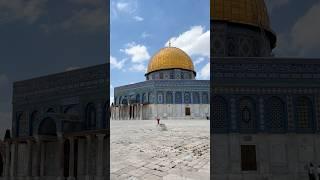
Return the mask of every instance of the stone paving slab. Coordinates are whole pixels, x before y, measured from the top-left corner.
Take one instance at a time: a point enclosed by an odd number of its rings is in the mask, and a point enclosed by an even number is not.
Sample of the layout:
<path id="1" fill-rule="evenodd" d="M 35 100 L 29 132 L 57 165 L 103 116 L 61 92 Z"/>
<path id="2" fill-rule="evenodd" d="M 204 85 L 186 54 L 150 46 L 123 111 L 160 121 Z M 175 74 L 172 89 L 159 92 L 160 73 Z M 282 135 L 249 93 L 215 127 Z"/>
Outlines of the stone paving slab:
<path id="1" fill-rule="evenodd" d="M 210 180 L 210 130 L 210 122 L 206 120 L 161 120 L 161 123 L 166 125 L 166 131 L 158 126 L 155 120 L 115 120 L 110 122 L 111 126 L 110 142 L 111 144 L 110 148 L 111 152 L 110 156 L 111 160 L 110 165 L 111 180 L 198 180 Z"/>

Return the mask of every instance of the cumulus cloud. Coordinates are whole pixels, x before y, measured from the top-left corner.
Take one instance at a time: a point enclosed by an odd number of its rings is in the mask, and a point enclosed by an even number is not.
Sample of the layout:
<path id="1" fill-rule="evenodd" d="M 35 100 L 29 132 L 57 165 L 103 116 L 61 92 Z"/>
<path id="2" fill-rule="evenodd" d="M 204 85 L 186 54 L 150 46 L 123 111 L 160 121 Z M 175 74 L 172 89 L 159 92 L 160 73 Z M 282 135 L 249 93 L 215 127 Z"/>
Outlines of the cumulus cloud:
<path id="1" fill-rule="evenodd" d="M 111 3 L 111 19 L 116 19 L 120 17 L 129 17 L 136 21 L 143 21 L 144 19 L 143 17 L 139 16 L 137 12 L 138 8 L 138 1 L 136 0 L 112 0 Z"/>
<path id="2" fill-rule="evenodd" d="M 123 49 L 119 50 L 130 56 L 132 62 L 134 63 L 138 63 L 140 64 L 145 61 L 149 59 L 150 57 L 149 53 L 146 46 L 138 44 L 134 43 L 131 43 L 127 44 L 125 49 Z"/>
<path id="3" fill-rule="evenodd" d="M 203 57 L 199 57 L 194 61 L 194 65 L 197 65 L 204 61 L 206 59 Z"/>
<path id="4" fill-rule="evenodd" d="M 98 4 L 95 8 L 88 8 L 84 7 L 78 10 L 73 11 L 73 12 L 71 16 L 66 18 L 66 20 L 62 22 L 59 26 L 64 29 L 68 30 L 87 31 L 91 32 L 103 29 L 106 29 L 107 21 L 106 6 L 102 3 L 101 2 L 99 6 Z"/>
<path id="5" fill-rule="evenodd" d="M 208 63 L 203 67 L 202 67 L 201 71 L 200 69 L 199 78 L 202 79 L 210 79 L 210 63 Z"/>
<path id="6" fill-rule="evenodd" d="M 308 11 L 303 17 L 299 18 L 293 27 L 292 32 L 292 36 L 294 45 L 299 49 L 311 49 L 319 47 L 320 43 L 320 23 L 314 19 L 316 18 L 314 17 L 320 17 L 320 2 L 319 2 L 312 7 Z"/>
<path id="7" fill-rule="evenodd" d="M 0 24 L 8 23 L 19 20 L 22 20 L 30 24 L 32 24 L 36 22 L 45 12 L 46 14 L 46 6 L 47 0 L 1 0 L 0 3 Z"/>
<path id="8" fill-rule="evenodd" d="M 168 46 L 170 41 L 171 42 L 171 46 L 177 47 L 183 50 L 191 56 L 194 55 L 198 55 L 208 57 L 210 56 L 210 32 L 208 29 L 206 32 L 203 26 L 192 26 L 188 31 L 184 32 L 178 36 L 170 38 L 170 40 L 166 42 L 165 46 Z"/>
<path id="9" fill-rule="evenodd" d="M 277 56 L 305 56 L 310 54 L 313 52 L 318 52 L 320 44 L 320 23 L 315 21 L 315 17 L 320 17 L 320 2 L 315 3 L 304 15 L 297 19 L 296 23 L 295 23 L 290 31 L 284 33 L 278 34 L 277 47 L 274 51 Z"/>
<path id="10" fill-rule="evenodd" d="M 139 16 L 134 16 L 133 18 L 137 21 L 143 21 L 145 19 Z"/>
<path id="11" fill-rule="evenodd" d="M 143 64 L 133 64 L 129 69 L 130 71 L 137 72 L 146 72 L 146 68 L 147 69 L 145 65 Z"/>
<path id="12" fill-rule="evenodd" d="M 124 64 L 126 61 L 126 59 L 124 59 L 120 61 L 116 60 L 118 59 L 112 56 L 110 56 L 110 64 L 112 69 L 116 68 L 117 69 L 122 69 L 124 65 Z"/>
<path id="13" fill-rule="evenodd" d="M 152 35 L 146 32 L 143 32 L 141 35 L 142 38 L 147 38 L 151 36 Z"/>
<path id="14" fill-rule="evenodd" d="M 276 9 L 286 5 L 289 3 L 289 0 L 267 0 L 265 1 L 269 11 L 270 12 L 274 11 Z"/>

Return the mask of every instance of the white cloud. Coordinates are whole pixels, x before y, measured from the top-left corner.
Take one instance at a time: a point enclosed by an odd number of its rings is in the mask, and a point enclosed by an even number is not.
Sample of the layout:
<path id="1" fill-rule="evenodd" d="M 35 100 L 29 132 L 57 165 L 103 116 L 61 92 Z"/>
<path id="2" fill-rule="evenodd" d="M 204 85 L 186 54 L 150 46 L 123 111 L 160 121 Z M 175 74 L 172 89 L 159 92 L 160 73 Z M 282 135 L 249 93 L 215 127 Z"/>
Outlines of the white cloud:
<path id="1" fill-rule="evenodd" d="M 144 72 L 145 73 L 147 68 L 146 67 L 144 64 L 133 64 L 129 69 L 130 71 L 135 72 Z"/>
<path id="2" fill-rule="evenodd" d="M 195 65 L 199 64 L 205 60 L 205 58 L 204 57 L 200 57 L 198 58 L 194 61 L 194 65 Z"/>
<path id="3" fill-rule="evenodd" d="M 62 23 L 58 24 L 57 26 L 62 28 L 63 29 L 67 30 L 86 31 L 91 32 L 99 30 L 104 30 L 106 27 L 107 22 L 106 9 L 105 11 L 106 6 L 102 3 L 99 4 L 101 5 L 99 5 L 94 8 L 82 8 L 73 12 L 71 16 L 66 18 L 65 19 Z M 50 28 L 54 28 L 54 25 L 53 27 Z"/>
<path id="4" fill-rule="evenodd" d="M 130 13 L 136 10 L 131 6 L 129 2 L 118 2 L 117 4 L 116 2 L 116 7 L 118 11 L 123 12 Z"/>
<path id="5" fill-rule="evenodd" d="M 145 19 L 139 16 L 135 16 L 133 17 L 136 21 L 140 21 L 139 22 L 144 20 Z"/>
<path id="6" fill-rule="evenodd" d="M 293 40 L 293 44 L 295 45 L 297 49 L 308 49 L 310 50 L 316 48 L 320 46 L 320 23 L 314 19 L 316 18 L 314 17 L 320 17 L 320 2 L 316 4 L 311 8 L 309 10 L 303 17 L 299 18 L 293 27 L 291 35 Z"/>
<path id="7" fill-rule="evenodd" d="M 266 4 L 268 8 L 269 12 L 271 12 L 276 9 L 286 5 L 289 3 L 289 0 L 266 0 Z"/>
<path id="8" fill-rule="evenodd" d="M 177 37 L 173 37 L 167 42 L 166 42 L 165 46 L 168 46 L 170 41 L 171 42 L 171 46 L 177 47 L 183 50 L 191 56 L 193 55 L 197 55 L 209 57 L 210 55 L 210 32 L 209 30 L 205 31 L 204 27 L 200 26 L 192 26 L 189 31 L 184 32 Z"/>
<path id="9" fill-rule="evenodd" d="M 149 53 L 146 46 L 138 44 L 133 43 L 135 42 L 127 44 L 127 48 L 119 50 L 130 56 L 132 62 L 135 63 L 141 63 L 149 59 L 150 57 Z"/>
<path id="10" fill-rule="evenodd" d="M 151 36 L 151 34 L 146 33 L 148 32 L 143 32 L 141 36 L 143 38 L 147 38 Z"/>
<path id="11" fill-rule="evenodd" d="M 1 0 L 0 3 L 0 24 L 2 24 L 18 20 L 23 20 L 28 23 L 31 24 L 35 23 L 46 11 L 46 6 L 47 0 L 30 0 L 26 1 L 20 0 Z"/>
<path id="12" fill-rule="evenodd" d="M 137 0 L 115 0 L 111 1 L 111 19 L 116 19 L 119 17 L 121 17 L 122 18 L 127 16 L 134 19 L 138 21 L 142 19 L 141 18 L 140 16 L 137 16 L 138 3 Z"/>
<path id="13" fill-rule="evenodd" d="M 122 69 L 124 65 L 124 64 L 126 61 L 126 59 L 124 59 L 120 61 L 116 60 L 118 59 L 112 56 L 110 56 L 110 63 L 112 70 L 114 68 L 118 69 Z"/>
<path id="14" fill-rule="evenodd" d="M 208 63 L 200 70 L 199 77 L 201 79 L 210 79 L 210 63 Z"/>
<path id="15" fill-rule="evenodd" d="M 320 17 L 320 1 L 311 7 L 303 16 L 298 19 L 289 32 L 278 34 L 277 42 L 277 46 L 274 51 L 277 56 L 298 56 L 302 57 L 312 53 L 313 52 L 317 52 L 320 50 L 319 45 L 320 47 L 320 23 L 315 21 L 314 17 Z"/>

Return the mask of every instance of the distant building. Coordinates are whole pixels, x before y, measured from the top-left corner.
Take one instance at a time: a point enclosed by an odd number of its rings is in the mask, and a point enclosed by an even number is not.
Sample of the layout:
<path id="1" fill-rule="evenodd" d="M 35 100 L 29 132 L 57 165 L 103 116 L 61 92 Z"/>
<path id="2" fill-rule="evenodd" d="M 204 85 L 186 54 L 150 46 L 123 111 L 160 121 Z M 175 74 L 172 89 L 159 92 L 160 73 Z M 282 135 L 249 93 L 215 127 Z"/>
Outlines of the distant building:
<path id="1" fill-rule="evenodd" d="M 3 178 L 0 179 L 36 179 L 40 180 L 63 179 L 105 179 L 109 174 L 107 150 L 108 144 L 107 140 L 108 136 L 107 109 L 109 105 L 107 92 L 108 88 L 107 72 L 109 71 L 106 64 L 60 73 L 14 83 L 13 92 L 13 97 L 12 138 L 4 140 L 0 145 L 0 174 Z"/>
<path id="2" fill-rule="evenodd" d="M 306 166 L 311 162 L 316 165 L 320 165 L 320 59 L 282 58 L 272 57 L 272 50 L 276 45 L 276 36 L 270 27 L 269 19 L 264 0 L 211 0 L 211 63 L 212 92 L 211 99 L 211 124 L 213 156 L 213 164 L 211 164 L 214 180 L 238 179 L 245 180 L 294 180 L 304 180 L 308 179 Z"/>
<path id="3" fill-rule="evenodd" d="M 112 113 L 111 118 L 118 120 L 141 120 L 154 119 L 158 117 L 162 119 L 205 119 L 209 118 L 210 112 L 209 98 L 210 90 L 210 80 L 195 80 L 196 74 L 192 60 L 185 52 L 178 48 L 169 46 L 162 49 L 152 57 L 149 63 L 147 71 L 145 75 L 146 81 L 119 87 L 116 87 L 114 91 L 114 103 L 111 108 Z"/>

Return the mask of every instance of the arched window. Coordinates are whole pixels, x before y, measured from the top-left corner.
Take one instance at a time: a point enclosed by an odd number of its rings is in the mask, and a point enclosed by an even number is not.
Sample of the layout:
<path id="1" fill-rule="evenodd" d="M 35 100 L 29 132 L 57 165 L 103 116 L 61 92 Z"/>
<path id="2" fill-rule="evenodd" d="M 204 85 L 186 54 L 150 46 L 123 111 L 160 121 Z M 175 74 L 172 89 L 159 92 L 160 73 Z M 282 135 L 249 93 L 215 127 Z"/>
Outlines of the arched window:
<path id="1" fill-rule="evenodd" d="M 286 124 L 286 119 L 285 104 L 280 98 L 276 97 L 272 97 L 268 99 L 266 103 L 266 117 L 265 115 L 267 122 L 266 120 L 267 127 L 270 132 L 282 132 L 284 131 L 286 127 L 285 122 Z"/>
<path id="2" fill-rule="evenodd" d="M 147 103 L 148 102 L 147 93 L 143 93 L 143 100 L 142 98 L 143 103 Z"/>
<path id="3" fill-rule="evenodd" d="M 209 104 L 209 97 L 207 92 L 203 92 L 202 95 L 202 104 Z"/>
<path id="4" fill-rule="evenodd" d="M 257 123 L 256 120 L 256 109 L 254 101 L 248 97 L 244 97 L 246 98 L 241 99 L 239 103 L 239 113 L 240 121 L 239 123 L 240 131 L 245 132 L 249 131 L 251 132 L 256 130 Z"/>
<path id="5" fill-rule="evenodd" d="M 86 120 L 87 128 L 95 128 L 96 126 L 96 109 L 93 103 L 91 103 L 87 105 L 86 112 Z"/>
<path id="6" fill-rule="evenodd" d="M 40 135 L 47 135 L 56 136 L 57 134 L 57 129 L 56 124 L 54 120 L 50 118 L 45 118 L 47 119 L 42 120 L 39 126 L 38 133 Z"/>
<path id="7" fill-rule="evenodd" d="M 38 119 L 39 114 L 38 111 L 33 111 L 31 114 L 29 124 L 29 135 L 32 136 L 33 134 L 33 126 L 34 124 Z"/>
<path id="8" fill-rule="evenodd" d="M 176 92 L 175 95 L 175 104 L 182 104 L 182 93 L 180 92 Z"/>
<path id="9" fill-rule="evenodd" d="M 167 92 L 166 95 L 166 103 L 169 104 L 173 104 L 173 96 L 172 92 Z"/>
<path id="10" fill-rule="evenodd" d="M 162 92 L 158 92 L 157 95 L 157 100 L 158 104 L 160 104 L 164 103 L 163 100 L 163 93 Z"/>
<path id="11" fill-rule="evenodd" d="M 17 136 L 24 136 L 28 135 L 28 129 L 29 131 L 28 124 L 26 117 L 26 114 L 24 112 L 20 112 L 18 113 L 17 114 L 17 133 L 16 131 Z"/>
<path id="12" fill-rule="evenodd" d="M 181 79 L 182 79 L 186 78 L 184 76 L 184 72 L 181 72 Z"/>
<path id="13" fill-rule="evenodd" d="M 149 94 L 149 98 L 148 96 L 149 102 L 150 103 L 154 103 L 154 96 L 152 92 L 150 93 Z"/>
<path id="14" fill-rule="evenodd" d="M 185 92 L 184 95 L 184 103 L 186 104 L 190 104 L 191 103 L 191 99 L 190 92 Z"/>
<path id="15" fill-rule="evenodd" d="M 121 104 L 127 105 L 128 104 L 128 100 L 124 97 L 122 100 Z"/>
<path id="16" fill-rule="evenodd" d="M 174 79 L 174 71 L 172 71 L 174 70 L 170 71 L 170 79 Z"/>
<path id="17" fill-rule="evenodd" d="M 200 104 L 200 97 L 199 92 L 193 92 L 193 104 Z"/>
<path id="18" fill-rule="evenodd" d="M 159 77 L 160 75 L 160 79 L 163 79 L 163 72 L 160 72 Z"/>
<path id="19" fill-rule="evenodd" d="M 312 115 L 313 117 L 313 109 L 312 104 L 309 98 L 307 97 L 299 97 L 298 99 L 297 97 L 296 108 L 297 128 L 301 130 L 311 130 L 312 128 L 312 124 L 313 120 Z"/>
<path id="20" fill-rule="evenodd" d="M 135 99 L 136 103 L 140 103 L 141 102 L 140 99 L 140 94 L 137 94 L 136 97 L 136 101 Z"/>
<path id="21" fill-rule="evenodd" d="M 212 102 L 213 110 L 212 115 L 213 124 L 213 128 L 219 131 L 220 130 L 227 130 L 228 128 L 228 123 L 229 125 L 228 118 L 228 110 L 227 112 L 228 107 L 227 103 L 224 98 L 219 96 L 215 96 L 214 98 L 213 96 L 213 104 Z"/>

